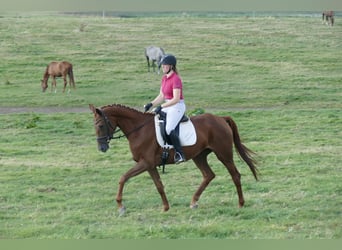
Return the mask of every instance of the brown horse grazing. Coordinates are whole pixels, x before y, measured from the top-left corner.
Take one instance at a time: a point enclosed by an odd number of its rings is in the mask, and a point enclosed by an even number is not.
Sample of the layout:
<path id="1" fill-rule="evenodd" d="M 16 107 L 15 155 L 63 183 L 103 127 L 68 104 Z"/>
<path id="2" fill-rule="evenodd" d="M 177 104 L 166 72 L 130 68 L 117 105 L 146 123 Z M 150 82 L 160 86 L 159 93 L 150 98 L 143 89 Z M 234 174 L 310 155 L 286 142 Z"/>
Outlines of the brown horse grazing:
<path id="1" fill-rule="evenodd" d="M 334 12 L 332 11 L 324 11 L 322 14 L 322 20 L 325 24 L 333 26 L 334 24 Z"/>
<path id="2" fill-rule="evenodd" d="M 66 61 L 61 61 L 63 62 L 51 62 L 46 68 L 45 72 L 43 76 L 43 80 L 41 80 L 42 91 L 45 92 L 48 87 L 48 80 L 51 75 L 52 79 L 52 82 L 51 93 L 54 89 L 56 93 L 56 77 L 63 77 L 64 83 L 63 94 L 65 91 L 67 83 L 66 77 L 68 74 L 69 78 L 69 86 L 70 84 L 69 93 L 70 91 L 71 85 L 75 90 L 75 85 L 73 73 L 73 68 L 72 64 Z"/>
<path id="3" fill-rule="evenodd" d="M 122 105 L 116 104 L 105 106 L 101 108 L 97 108 L 90 104 L 89 107 L 94 115 L 94 125 L 97 137 L 98 149 L 103 152 L 108 151 L 110 141 L 117 132 L 121 131 L 128 140 L 133 158 L 136 164 L 123 175 L 119 182 L 119 187 L 116 199 L 120 214 L 125 214 L 125 208 L 122 201 L 124 185 L 131 177 L 136 176 L 146 171 L 149 173 L 162 199 L 164 212 L 169 210 L 169 205 L 159 173 L 157 168 L 160 164 L 161 160 L 162 149 L 157 142 L 155 132 L 153 113 L 145 113 Z M 202 193 L 215 176 L 207 161 L 207 156 L 213 151 L 218 159 L 224 164 L 231 176 L 237 190 L 240 208 L 244 205 L 244 199 L 240 181 L 240 175 L 233 161 L 233 143 L 239 155 L 247 164 L 257 181 L 257 170 L 254 159 L 252 157 L 253 152 L 243 144 L 241 142 L 237 126 L 230 116 L 221 117 L 210 114 L 201 114 L 190 118 L 194 125 L 197 135 L 197 143 L 192 146 L 183 147 L 186 159 L 192 159 L 201 172 L 203 176 L 202 182 L 192 198 L 190 205 L 191 208 L 196 208 L 199 199 Z M 166 164 L 174 164 L 173 159 L 174 153 L 172 148 Z"/>

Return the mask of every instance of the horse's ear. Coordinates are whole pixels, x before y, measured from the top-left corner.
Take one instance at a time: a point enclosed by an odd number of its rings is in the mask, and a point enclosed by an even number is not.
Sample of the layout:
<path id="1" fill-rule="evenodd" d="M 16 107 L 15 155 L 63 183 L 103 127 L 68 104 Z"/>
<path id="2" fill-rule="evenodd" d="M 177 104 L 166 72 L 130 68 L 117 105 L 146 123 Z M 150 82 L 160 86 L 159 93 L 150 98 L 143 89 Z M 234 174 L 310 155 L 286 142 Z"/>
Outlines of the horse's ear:
<path id="1" fill-rule="evenodd" d="M 93 104 L 89 104 L 89 107 L 91 111 L 95 114 L 103 115 L 102 114 L 102 113 L 100 109 L 96 108 Z"/>
<path id="2" fill-rule="evenodd" d="M 91 111 L 95 114 L 96 113 L 96 109 L 94 105 L 93 104 L 89 104 L 89 107 Z"/>

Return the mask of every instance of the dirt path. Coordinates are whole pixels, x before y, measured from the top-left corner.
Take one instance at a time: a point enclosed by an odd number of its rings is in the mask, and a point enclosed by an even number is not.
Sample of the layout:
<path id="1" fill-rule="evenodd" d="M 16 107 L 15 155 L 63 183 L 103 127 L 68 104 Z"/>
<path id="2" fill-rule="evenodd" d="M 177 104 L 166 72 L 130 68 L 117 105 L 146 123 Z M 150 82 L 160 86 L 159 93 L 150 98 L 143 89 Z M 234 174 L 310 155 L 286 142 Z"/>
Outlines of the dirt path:
<path id="1" fill-rule="evenodd" d="M 89 108 L 87 107 L 40 107 L 42 108 L 36 107 L 0 107 L 0 114 L 4 114 L 23 113 L 28 113 L 32 112 L 39 113 L 43 113 L 47 114 L 52 113 L 81 113 L 90 112 Z"/>

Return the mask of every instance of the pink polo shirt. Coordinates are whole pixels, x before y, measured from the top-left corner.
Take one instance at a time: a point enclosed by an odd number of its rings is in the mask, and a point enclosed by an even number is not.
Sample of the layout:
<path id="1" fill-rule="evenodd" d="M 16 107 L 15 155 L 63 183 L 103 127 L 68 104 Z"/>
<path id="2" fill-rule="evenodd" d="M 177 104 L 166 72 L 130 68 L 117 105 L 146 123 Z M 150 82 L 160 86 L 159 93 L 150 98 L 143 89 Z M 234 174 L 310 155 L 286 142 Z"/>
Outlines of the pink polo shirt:
<path id="1" fill-rule="evenodd" d="M 172 99 L 173 97 L 173 89 L 180 89 L 180 98 L 181 100 L 185 98 L 183 98 L 182 87 L 182 81 L 180 77 L 175 73 L 174 73 L 168 78 L 165 74 L 162 78 L 161 89 L 165 99 Z"/>

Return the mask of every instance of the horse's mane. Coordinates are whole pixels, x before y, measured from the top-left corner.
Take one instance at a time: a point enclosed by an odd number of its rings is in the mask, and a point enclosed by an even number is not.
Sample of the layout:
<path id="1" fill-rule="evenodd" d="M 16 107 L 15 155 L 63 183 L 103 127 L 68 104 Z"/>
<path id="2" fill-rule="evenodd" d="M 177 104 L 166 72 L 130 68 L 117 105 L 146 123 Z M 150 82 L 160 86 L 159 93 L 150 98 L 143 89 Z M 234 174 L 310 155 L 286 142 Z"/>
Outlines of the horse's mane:
<path id="1" fill-rule="evenodd" d="M 153 113 L 149 113 L 140 111 L 134 108 L 121 104 L 111 104 L 103 106 L 102 105 L 101 109 L 108 108 L 112 108 L 125 109 L 133 112 L 137 112 L 135 113 L 142 115 L 140 114 L 147 115 L 154 115 L 152 116 L 156 115 Z"/>

